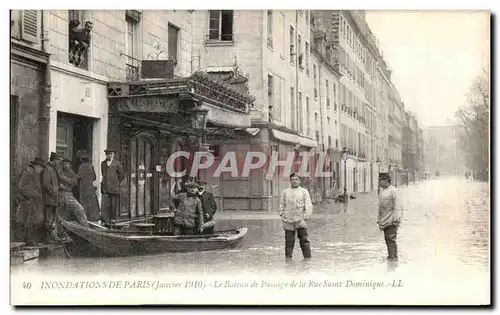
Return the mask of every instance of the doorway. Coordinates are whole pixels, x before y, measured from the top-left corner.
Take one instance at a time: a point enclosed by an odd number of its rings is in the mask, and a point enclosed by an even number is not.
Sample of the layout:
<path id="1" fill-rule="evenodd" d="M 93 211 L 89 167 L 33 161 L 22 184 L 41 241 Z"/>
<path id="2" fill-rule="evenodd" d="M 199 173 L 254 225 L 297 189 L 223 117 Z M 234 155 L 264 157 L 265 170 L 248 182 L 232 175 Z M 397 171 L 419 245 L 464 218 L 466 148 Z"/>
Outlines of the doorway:
<path id="1" fill-rule="evenodd" d="M 56 144 L 56 152 L 65 158 L 72 161 L 73 170 L 77 171 L 80 164 L 80 162 L 77 157 L 77 153 L 82 150 L 84 150 L 89 154 L 89 158 L 92 158 L 93 127 L 94 119 L 88 117 L 77 115 L 72 115 L 58 112 L 57 119 Z"/>
<path id="2" fill-rule="evenodd" d="M 71 161 L 72 170 L 76 173 L 78 173 L 78 169 L 81 163 L 78 153 L 82 151 L 87 152 L 90 161 L 92 164 L 92 153 L 93 129 L 94 119 L 85 116 L 75 115 L 58 112 L 57 117 L 56 142 L 56 152 L 62 156 L 62 157 Z M 77 184 L 72 191 L 76 199 L 79 200 L 79 188 Z"/>
<path id="3" fill-rule="evenodd" d="M 155 145 L 152 139 L 145 135 L 140 135 L 132 139 L 130 147 L 130 217 L 133 218 L 148 216 L 155 213 L 154 207 L 155 201 L 154 187 L 156 173 L 155 168 L 156 163 L 155 160 Z"/>

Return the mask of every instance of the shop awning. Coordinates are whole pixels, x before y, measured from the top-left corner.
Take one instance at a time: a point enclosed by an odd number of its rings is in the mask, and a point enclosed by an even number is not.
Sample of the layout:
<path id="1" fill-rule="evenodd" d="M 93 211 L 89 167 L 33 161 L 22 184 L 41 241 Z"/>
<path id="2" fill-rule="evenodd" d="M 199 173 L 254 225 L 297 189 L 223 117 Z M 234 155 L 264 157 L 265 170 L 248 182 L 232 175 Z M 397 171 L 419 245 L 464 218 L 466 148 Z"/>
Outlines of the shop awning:
<path id="1" fill-rule="evenodd" d="M 251 127 L 250 115 L 245 113 L 233 111 L 203 102 L 202 107 L 204 109 L 208 109 L 207 121 L 214 124 L 222 127 L 237 128 L 247 128 Z"/>
<path id="2" fill-rule="evenodd" d="M 303 137 L 296 135 L 280 131 L 276 129 L 271 129 L 274 137 L 282 141 L 283 141 L 295 144 L 300 144 L 301 146 L 310 147 L 317 147 L 317 142 L 314 140 Z"/>

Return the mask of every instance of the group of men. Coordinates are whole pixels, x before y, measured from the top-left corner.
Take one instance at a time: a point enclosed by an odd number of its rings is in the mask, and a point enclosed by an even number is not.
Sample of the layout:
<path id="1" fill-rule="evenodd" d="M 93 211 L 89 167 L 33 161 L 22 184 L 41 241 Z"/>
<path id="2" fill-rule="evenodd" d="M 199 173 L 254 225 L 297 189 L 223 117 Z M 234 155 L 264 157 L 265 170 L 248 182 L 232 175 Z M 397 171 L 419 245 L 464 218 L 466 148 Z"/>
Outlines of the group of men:
<path id="1" fill-rule="evenodd" d="M 34 246 L 46 243 L 56 243 L 62 241 L 67 237 L 63 230 L 57 228 L 59 220 L 73 215 L 75 220 L 85 226 L 89 225 L 83 208 L 75 198 L 72 192 L 74 187 L 78 182 L 78 177 L 71 168 L 71 160 L 63 159 L 59 154 L 52 152 L 48 163 L 38 157 L 31 161 L 22 174 L 19 181 L 19 200 L 15 218 L 19 238 L 29 245 Z"/>
<path id="2" fill-rule="evenodd" d="M 284 190 L 281 196 L 279 211 L 285 233 L 285 258 L 289 261 L 292 257 L 295 241 L 295 237 L 297 234 L 304 259 L 308 261 L 311 257 L 311 251 L 310 242 L 308 238 L 307 223 L 311 218 L 313 210 L 311 199 L 308 191 L 300 186 L 300 180 L 298 174 L 294 173 L 290 175 L 291 187 Z M 401 223 L 402 217 L 402 203 L 400 197 L 396 188 L 391 185 L 391 177 L 389 173 L 379 173 L 379 188 L 378 193 L 379 197 L 378 214 L 377 224 L 380 230 L 383 231 L 388 253 L 387 261 L 394 262 L 398 261 L 397 238 L 397 231 Z"/>
<path id="3" fill-rule="evenodd" d="M 73 194 L 74 187 L 79 184 L 80 177 L 72 170 L 72 161 L 64 158 L 59 154 L 52 152 L 47 163 L 41 158 L 36 158 L 29 163 L 21 175 L 18 183 L 19 195 L 19 200 L 15 216 L 15 221 L 17 234 L 16 238 L 23 241 L 28 245 L 37 246 L 46 243 L 57 243 L 65 240 L 67 236 L 59 224 L 61 219 L 72 220 L 86 227 L 90 226 L 85 209 Z M 101 185 L 101 189 L 103 200 L 103 206 L 101 210 L 102 224 L 110 224 L 111 211 L 117 211 L 120 193 L 119 189 L 120 183 L 124 178 L 124 174 L 119 162 L 114 161 L 115 150 L 106 149 L 106 160 L 101 163 L 101 167 L 103 178 Z"/>

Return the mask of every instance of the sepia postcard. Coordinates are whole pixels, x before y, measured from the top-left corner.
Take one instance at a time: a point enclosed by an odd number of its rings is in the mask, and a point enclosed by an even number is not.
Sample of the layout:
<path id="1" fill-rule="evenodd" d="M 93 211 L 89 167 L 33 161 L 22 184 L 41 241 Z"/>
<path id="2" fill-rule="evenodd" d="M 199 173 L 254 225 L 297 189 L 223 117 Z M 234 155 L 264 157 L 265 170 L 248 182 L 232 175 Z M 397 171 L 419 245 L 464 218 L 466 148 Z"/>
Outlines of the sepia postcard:
<path id="1" fill-rule="evenodd" d="M 428 305 L 491 306 L 490 151 L 490 10 L 462 11 L 298 10 L 276 8 L 255 10 L 89 10 L 10 10 L 10 305 Z"/>

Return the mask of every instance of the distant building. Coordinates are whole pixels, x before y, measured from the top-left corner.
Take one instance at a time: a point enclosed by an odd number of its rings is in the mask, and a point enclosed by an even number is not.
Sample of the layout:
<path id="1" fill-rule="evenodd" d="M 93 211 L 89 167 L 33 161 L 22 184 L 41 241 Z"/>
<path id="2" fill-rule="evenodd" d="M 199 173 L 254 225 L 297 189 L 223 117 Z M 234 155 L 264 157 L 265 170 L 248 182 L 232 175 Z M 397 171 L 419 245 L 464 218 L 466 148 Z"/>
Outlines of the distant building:
<path id="1" fill-rule="evenodd" d="M 436 170 L 440 172 L 441 176 L 458 175 L 465 174 L 466 168 L 464 159 L 457 144 L 457 128 L 454 126 L 437 126 L 433 127 L 430 127 L 423 130 L 424 140 L 424 157 L 425 167 L 431 176 L 435 174 Z"/>

